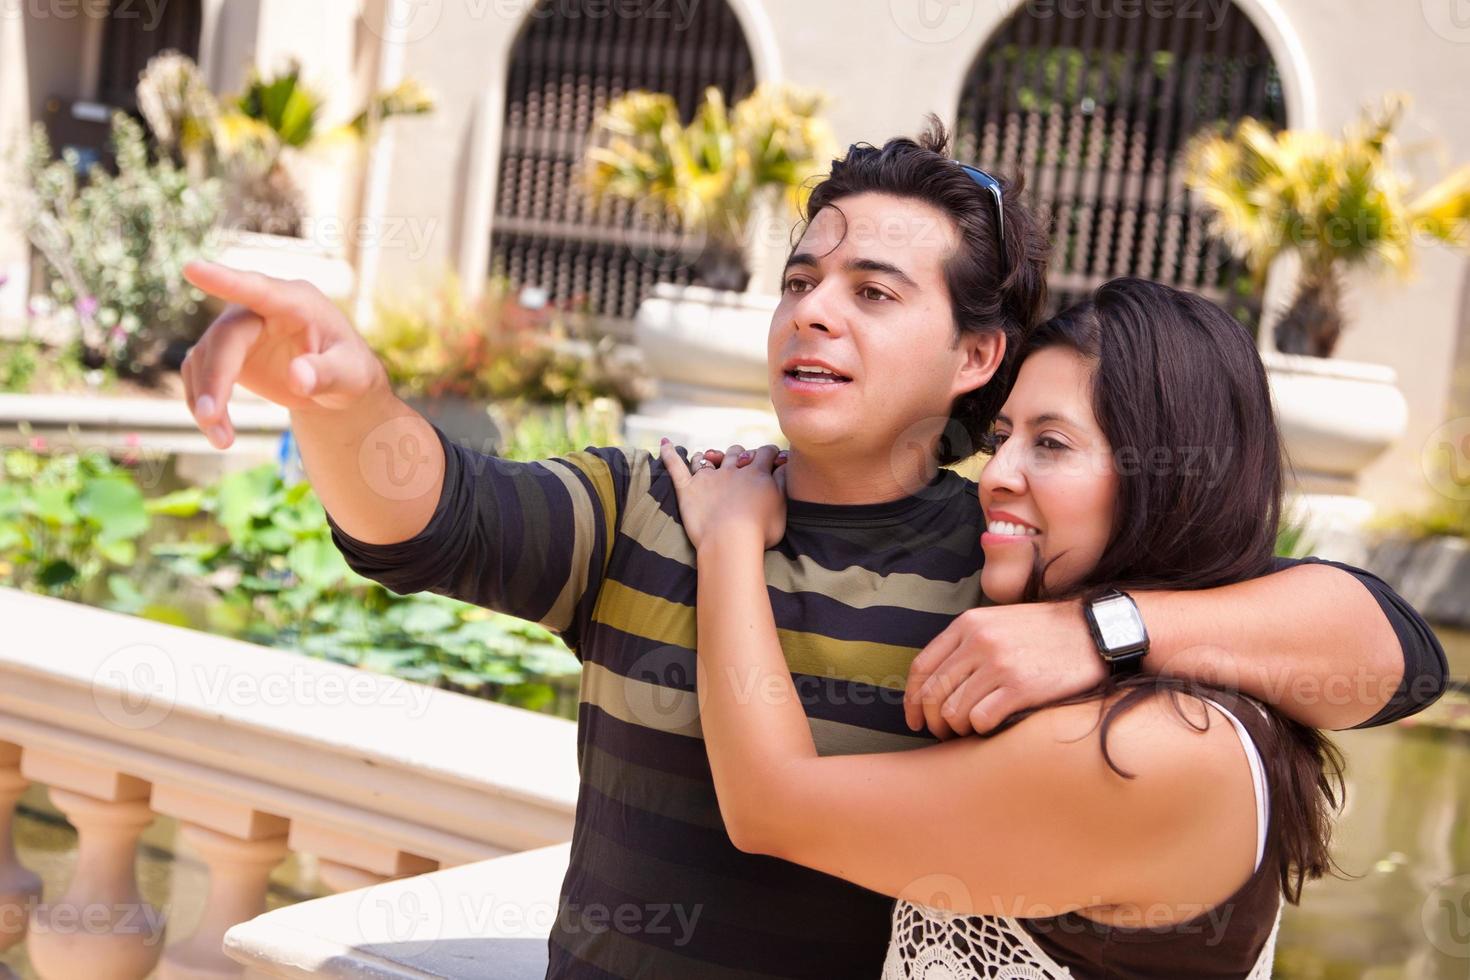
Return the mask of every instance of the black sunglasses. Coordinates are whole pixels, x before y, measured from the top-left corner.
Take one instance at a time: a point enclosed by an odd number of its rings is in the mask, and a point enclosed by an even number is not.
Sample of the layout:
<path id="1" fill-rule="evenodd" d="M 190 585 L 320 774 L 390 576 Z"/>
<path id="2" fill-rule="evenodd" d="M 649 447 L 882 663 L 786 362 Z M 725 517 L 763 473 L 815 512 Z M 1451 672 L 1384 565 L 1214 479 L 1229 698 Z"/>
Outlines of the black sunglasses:
<path id="1" fill-rule="evenodd" d="M 988 191 L 992 197 L 995 205 L 998 244 L 1000 251 L 1002 270 L 1008 269 L 1008 263 L 1004 235 L 1004 221 L 1003 198 L 1001 184 L 995 177 L 981 169 L 954 160 L 954 162 L 984 190 Z"/>

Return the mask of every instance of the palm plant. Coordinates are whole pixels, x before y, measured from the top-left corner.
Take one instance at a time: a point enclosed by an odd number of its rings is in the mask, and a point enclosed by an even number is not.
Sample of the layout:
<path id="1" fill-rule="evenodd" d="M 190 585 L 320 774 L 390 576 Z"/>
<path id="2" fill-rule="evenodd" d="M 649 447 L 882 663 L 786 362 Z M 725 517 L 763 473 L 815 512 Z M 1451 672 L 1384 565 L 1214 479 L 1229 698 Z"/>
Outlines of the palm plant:
<path id="1" fill-rule="evenodd" d="M 283 164 L 287 151 L 308 152 L 330 142 L 372 141 L 383 121 L 394 116 L 425 114 L 434 109 L 433 97 L 414 79 L 406 79 L 394 88 L 374 93 L 365 107 L 349 123 L 323 128 L 321 118 L 326 99 L 303 80 L 300 64 L 292 61 L 281 73 L 268 77 L 253 71 L 242 94 L 221 102 L 210 92 L 193 60 L 170 50 L 150 60 L 137 89 L 140 109 L 160 144 L 180 157 L 192 173 L 214 173 L 223 177 L 227 190 L 227 226 L 297 235 L 300 230 L 302 208 L 299 191 Z"/>
<path id="2" fill-rule="evenodd" d="M 710 86 L 690 125 L 682 125 L 676 101 L 668 94 L 632 91 L 611 102 L 595 121 L 589 136 L 581 185 L 594 207 L 611 197 L 651 210 L 644 215 L 674 224 L 684 233 L 704 236 L 705 244 L 696 266 L 704 282 L 718 288 L 744 289 L 748 279 L 743 246 L 751 221 L 763 203 L 784 194 L 791 209 L 799 208 L 802 183 L 824 167 L 834 151 L 830 130 L 819 114 L 827 102 L 824 96 L 787 86 L 763 85 L 729 110 L 719 89 Z"/>
<path id="3" fill-rule="evenodd" d="M 1470 246 L 1470 164 L 1457 170 L 1416 195 L 1412 182 L 1396 173 L 1393 132 L 1407 103 L 1402 97 L 1391 97 L 1335 138 L 1323 133 L 1290 130 L 1275 132 L 1254 118 L 1241 121 L 1230 133 L 1202 133 L 1186 151 L 1186 179 L 1212 213 L 1212 228 L 1247 265 L 1260 287 L 1274 261 L 1285 252 L 1295 252 L 1302 263 L 1295 295 L 1276 328 L 1277 348 L 1284 352 L 1330 357 L 1343 330 L 1342 277 L 1347 268 L 1373 263 L 1404 276 L 1410 272 L 1416 243 L 1440 242 L 1460 247 Z"/>
<path id="4" fill-rule="evenodd" d="M 221 188 L 215 179 L 194 180 L 170 159 L 150 153 L 141 124 L 121 112 L 113 117 L 111 135 L 116 173 L 96 165 L 82 176 L 77 151 L 67 149 L 58 161 L 42 124 L 36 124 L 29 149 L 25 179 L 14 190 L 9 203 L 17 206 L 22 229 L 45 262 L 50 275 L 49 290 L 63 320 L 75 323 L 83 362 L 89 367 L 107 366 L 125 375 L 148 379 L 155 375 L 166 343 L 188 335 L 196 328 L 201 294 L 185 281 L 181 272 L 187 261 L 206 255 L 214 245 L 209 237 L 221 214 Z"/>

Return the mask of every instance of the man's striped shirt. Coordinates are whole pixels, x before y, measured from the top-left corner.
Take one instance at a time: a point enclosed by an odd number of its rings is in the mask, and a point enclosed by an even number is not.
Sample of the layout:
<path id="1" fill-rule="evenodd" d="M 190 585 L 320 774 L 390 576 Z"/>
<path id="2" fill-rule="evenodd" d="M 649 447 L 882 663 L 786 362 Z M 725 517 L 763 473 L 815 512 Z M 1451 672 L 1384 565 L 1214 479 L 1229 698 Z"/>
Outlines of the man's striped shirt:
<path id="1" fill-rule="evenodd" d="M 695 554 L 679 520 L 673 486 L 660 461 L 643 450 L 594 449 L 539 463 L 512 463 L 457 446 L 438 433 L 447 457 L 443 493 L 429 525 L 409 541 L 388 545 L 362 544 L 332 525 L 334 540 L 354 569 L 399 593 L 433 591 L 542 623 L 560 633 L 583 662 L 579 715 L 580 790 L 569 868 L 550 942 L 550 978 L 817 978 L 878 977 L 889 937 L 892 900 L 820 872 L 734 848 L 724 829 L 700 730 L 695 685 Z M 980 513 L 973 483 L 944 470 L 933 483 L 904 500 L 850 507 L 791 501 L 786 537 L 766 555 L 766 574 L 781 643 L 822 755 L 903 750 L 933 741 L 906 728 L 901 696 L 910 661 L 955 615 L 979 602 Z"/>

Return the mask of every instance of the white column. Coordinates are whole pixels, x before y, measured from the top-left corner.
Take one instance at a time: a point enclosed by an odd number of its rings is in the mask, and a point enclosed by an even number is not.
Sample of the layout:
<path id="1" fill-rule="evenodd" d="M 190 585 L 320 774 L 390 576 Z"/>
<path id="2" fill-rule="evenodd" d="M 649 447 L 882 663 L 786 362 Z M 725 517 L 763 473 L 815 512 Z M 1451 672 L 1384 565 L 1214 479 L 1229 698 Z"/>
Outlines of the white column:
<path id="1" fill-rule="evenodd" d="M 39 44 L 27 44 L 28 17 L 0 16 L 0 146 L 25 148 L 31 121 L 31 76 L 29 59 L 39 57 Z M 7 281 L 0 288 L 0 330 L 19 330 L 25 319 L 29 292 L 30 250 L 27 238 L 17 219 L 17 211 L 3 208 L 0 212 L 0 277 Z M 13 8 L 3 7 L 6 12 Z"/>
<path id="2" fill-rule="evenodd" d="M 159 980 L 211 980 L 243 977 L 243 968 L 222 952 L 223 936 L 229 928 L 264 912 L 270 872 L 289 854 L 285 836 L 256 840 L 244 840 L 197 825 L 183 824 L 180 832 L 209 868 L 210 885 L 204 915 L 191 937 L 167 949 L 158 974 Z"/>
<path id="3" fill-rule="evenodd" d="M 21 942 L 25 935 L 29 909 L 41 893 L 41 882 L 38 876 L 19 863 L 13 845 L 12 828 L 14 808 L 29 782 L 20 773 L 20 746 L 0 742 L 0 952 Z M 4 967 L 0 967 L 0 978 L 5 977 Z"/>
<path id="4" fill-rule="evenodd" d="M 155 812 L 172 816 L 180 821 L 180 834 L 209 870 L 209 889 L 202 916 L 188 938 L 167 948 L 158 973 L 159 980 L 230 980 L 244 976 L 243 968 L 224 954 L 222 948 L 225 931 L 264 912 L 270 873 L 288 855 L 286 819 L 233 802 L 204 794 L 177 785 L 159 783 L 153 788 L 152 803 Z"/>
<path id="5" fill-rule="evenodd" d="M 31 917 L 27 949 L 34 971 L 44 980 L 140 980 L 153 970 L 163 949 L 163 917 L 159 911 L 143 901 L 137 887 L 135 869 L 136 844 L 153 817 L 147 801 L 150 788 L 148 782 L 76 758 L 27 749 L 22 755 L 22 771 L 29 779 L 49 785 L 51 799 L 78 831 L 77 867 L 63 896 L 36 909 Z"/>

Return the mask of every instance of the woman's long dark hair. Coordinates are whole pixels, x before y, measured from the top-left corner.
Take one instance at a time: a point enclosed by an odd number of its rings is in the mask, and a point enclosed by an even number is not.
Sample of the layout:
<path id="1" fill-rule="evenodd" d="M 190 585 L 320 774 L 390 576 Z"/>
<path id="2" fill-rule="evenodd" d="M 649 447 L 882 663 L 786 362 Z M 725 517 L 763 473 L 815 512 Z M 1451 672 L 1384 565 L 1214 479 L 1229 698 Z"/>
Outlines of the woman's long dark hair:
<path id="1" fill-rule="evenodd" d="M 1078 580 L 1047 588 L 1039 555 L 1025 599 L 1094 598 L 1107 590 L 1207 589 L 1257 577 L 1271 572 L 1283 491 L 1282 453 L 1266 373 L 1251 336 L 1243 326 L 1205 299 L 1147 280 L 1124 278 L 1108 282 L 1083 301 L 1035 328 L 1022 342 L 1006 394 L 1025 360 L 1039 350 L 1064 346 L 1093 361 L 1093 411 L 1111 446 L 1118 487 L 1110 538 L 1098 564 Z M 1333 814 L 1342 799 L 1342 757 L 1321 733 L 1264 705 L 1268 734 L 1259 745 L 1271 791 L 1270 820 L 1283 893 L 1297 903 L 1303 882 L 1334 870 L 1329 850 Z M 1235 691 L 1147 674 L 1057 703 L 1101 700 L 1105 706 L 1098 727 L 1107 764 L 1124 776 L 1107 750 L 1108 729 L 1121 714 L 1163 691 L 1184 714 L 1180 697 L 1190 694 L 1251 710 Z M 1003 729 L 1038 709 L 1032 709 L 1005 720 Z"/>

